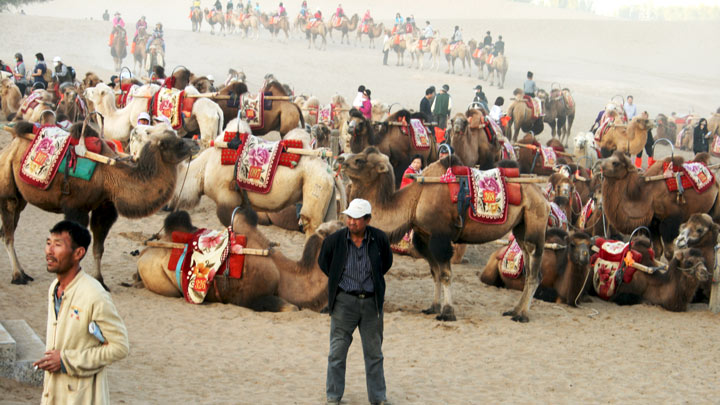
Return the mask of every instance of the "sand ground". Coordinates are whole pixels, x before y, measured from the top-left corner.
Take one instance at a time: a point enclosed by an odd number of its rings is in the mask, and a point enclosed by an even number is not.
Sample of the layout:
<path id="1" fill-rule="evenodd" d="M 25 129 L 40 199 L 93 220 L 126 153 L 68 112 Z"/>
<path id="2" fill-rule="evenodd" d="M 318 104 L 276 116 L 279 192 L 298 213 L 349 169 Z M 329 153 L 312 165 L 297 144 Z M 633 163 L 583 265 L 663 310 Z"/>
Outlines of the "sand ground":
<path id="1" fill-rule="evenodd" d="M 433 288 L 425 262 L 399 256 L 387 277 L 384 354 L 389 399 L 396 404 L 543 403 L 717 403 L 720 393 L 720 345 L 712 338 L 720 333 L 720 319 L 698 303 L 686 313 L 672 313 L 650 306 L 621 307 L 595 300 L 576 308 L 534 301 L 529 324 L 516 324 L 500 315 L 519 299 L 519 293 L 482 285 L 477 276 L 494 246 L 470 247 L 466 264 L 454 266 L 453 289 L 458 322 L 440 323 L 420 312 L 430 304 Z M 128 24 L 143 12 L 151 24 L 160 19 L 167 24 L 168 67 L 182 64 L 196 72 L 223 78 L 229 66 L 245 70 L 251 90 L 257 88 L 268 71 L 292 85 L 297 93 L 318 95 L 324 103 L 337 92 L 351 99 L 358 84 L 365 83 L 379 100 L 415 109 L 427 85 L 449 84 L 458 110 L 471 102 L 474 85 L 482 83 L 490 100 L 499 95 L 509 97 L 528 69 L 535 71 L 539 87 L 549 88 L 554 81 L 572 89 L 578 106 L 575 131 L 588 129 L 597 111 L 615 94 L 634 94 L 640 109 L 651 114 L 692 111 L 705 116 L 718 107 L 717 86 L 720 73 L 720 58 L 708 42 L 720 33 L 717 23 L 626 22 L 493 0 L 484 7 L 463 0 L 453 9 L 434 10 L 431 2 L 368 3 L 377 16 L 391 17 L 395 7 L 413 12 L 419 22 L 433 15 L 433 22 L 446 36 L 457 21 L 464 29 L 466 38 L 478 38 L 487 29 L 505 36 L 510 68 L 505 89 L 490 88 L 473 76 L 445 75 L 446 63 L 436 72 L 381 65 L 381 52 L 366 48 L 329 43 L 327 51 L 307 50 L 307 43 L 295 33 L 290 40 L 271 41 L 266 31 L 258 41 L 209 35 L 207 25 L 200 34 L 192 34 L 185 7 L 168 0 L 151 3 L 131 0 L 120 6 Z M 107 241 L 103 273 L 130 333 L 131 355 L 108 369 L 113 403 L 317 404 L 323 402 L 329 323 L 328 316 L 308 311 L 281 314 L 257 313 L 239 307 L 217 304 L 197 306 L 118 285 L 136 272 L 135 258 L 128 253 L 139 248 L 138 238 L 158 231 L 164 215 L 158 213 L 142 221 L 118 220 Z M 34 52 L 43 51 L 48 59 L 59 54 L 80 73 L 91 70 L 109 78 L 113 66 L 107 46 L 108 24 L 97 20 L 105 7 L 114 10 L 113 2 L 101 0 L 80 8 L 65 0 L 24 7 L 29 16 L 0 14 L 0 56 L 4 61 L 20 50 L 31 64 Z M 15 244 L 21 261 L 36 281 L 27 286 L 10 286 L 9 262 L 0 260 L 0 319 L 25 318 L 42 337 L 45 333 L 47 288 L 52 279 L 44 268 L 42 248 L 47 230 L 62 217 L 28 206 L 21 218 Z M 350 348 L 345 404 L 366 403 L 361 347 L 356 343 Z M 38 402 L 41 390 L 0 379 L 0 403 Z M 272 228 L 263 229 L 290 257 L 299 257 L 304 236 Z M 219 227 L 212 202 L 206 199 L 191 214 L 196 225 Z M 346 12 L 362 12 L 360 5 L 345 4 Z M 0 147 L 9 143 L 10 135 L 0 132 Z M 334 2 L 318 2 L 327 15 Z"/>

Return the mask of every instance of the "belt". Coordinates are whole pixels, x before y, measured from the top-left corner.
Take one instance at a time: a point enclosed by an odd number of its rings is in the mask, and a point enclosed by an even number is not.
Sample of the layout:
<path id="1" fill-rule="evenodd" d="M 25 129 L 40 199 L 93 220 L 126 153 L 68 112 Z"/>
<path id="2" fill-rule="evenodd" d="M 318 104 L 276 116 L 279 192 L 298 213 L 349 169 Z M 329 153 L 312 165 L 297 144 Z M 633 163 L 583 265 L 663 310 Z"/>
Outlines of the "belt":
<path id="1" fill-rule="evenodd" d="M 339 288 L 340 291 L 352 296 L 354 296 L 360 299 L 364 299 L 374 297 L 374 292 L 356 291 L 346 291 L 341 288 Z"/>

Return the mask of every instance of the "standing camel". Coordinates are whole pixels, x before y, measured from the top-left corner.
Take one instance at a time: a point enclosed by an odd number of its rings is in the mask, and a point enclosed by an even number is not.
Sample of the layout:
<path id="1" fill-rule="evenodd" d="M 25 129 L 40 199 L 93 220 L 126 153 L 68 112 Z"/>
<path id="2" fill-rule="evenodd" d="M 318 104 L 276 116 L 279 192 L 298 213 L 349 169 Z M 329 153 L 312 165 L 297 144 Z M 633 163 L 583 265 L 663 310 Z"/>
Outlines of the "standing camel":
<path id="1" fill-rule="evenodd" d="M 362 198 L 368 200 L 373 208 L 373 223 L 388 234 L 391 243 L 398 242 L 409 229 L 414 229 L 413 245 L 429 264 L 435 287 L 433 303 L 424 313 L 439 314 L 436 319 L 446 321 L 456 320 L 451 292 L 452 276 L 450 260 L 453 255 L 452 242 L 468 244 L 479 244 L 499 239 L 512 230 L 522 249 L 527 269 L 524 289 L 518 305 L 503 314 L 512 317 L 513 321 L 527 322 L 530 305 L 534 294 L 539 284 L 539 271 L 544 244 L 549 209 L 541 190 L 533 184 L 521 184 L 522 199 L 519 205 L 507 205 L 507 219 L 501 224 L 486 224 L 459 217 L 457 203 L 453 203 L 446 184 L 425 184 L 415 183 L 395 192 L 393 169 L 388 158 L 374 147 L 369 147 L 362 152 L 349 157 L 343 162 L 342 170 L 352 181 L 350 198 Z M 426 176 L 439 177 L 445 174 L 449 166 L 461 164 L 455 156 L 431 164 L 422 172 Z"/>
<path id="2" fill-rule="evenodd" d="M 118 214 L 129 218 L 141 218 L 151 215 L 165 205 L 172 196 L 177 176 L 176 166 L 182 161 L 190 157 L 192 152 L 189 141 L 178 138 L 175 132 L 164 126 L 155 127 L 150 136 L 151 140 L 143 149 L 136 163 L 117 162 L 113 165 L 98 164 L 90 180 L 68 177 L 65 186 L 62 175 L 57 175 L 47 189 L 43 190 L 27 184 L 20 176 L 23 157 L 31 142 L 22 136 L 33 133 L 33 123 L 19 122 L 14 129 L 15 138 L 0 154 L 0 210 L 4 243 L 9 255 L 13 273 L 12 284 L 25 284 L 33 279 L 23 271 L 14 248 L 14 234 L 22 211 L 28 203 L 50 212 L 64 214 L 66 219 L 74 220 L 87 227 L 89 223 L 93 236 L 93 254 L 95 261 L 95 278 L 104 285 L 101 270 L 101 261 L 104 250 L 104 242 Z M 78 123 L 71 127 L 70 135 L 77 139 L 81 136 L 83 124 Z M 115 155 L 103 141 L 101 154 L 107 156 Z M 88 137 L 99 135 L 88 126 L 84 135 Z"/>
<path id="3" fill-rule="evenodd" d="M 410 51 L 413 58 L 413 61 L 410 66 L 411 68 L 415 63 L 417 68 L 421 70 L 424 69 L 425 59 L 425 54 L 429 54 L 430 58 L 430 69 L 439 70 L 441 50 L 440 41 L 436 39 L 429 39 L 422 40 L 422 46 L 420 46 L 420 39 L 412 39 L 408 45 Z"/>
<path id="4" fill-rule="evenodd" d="M 362 37 L 363 35 L 367 35 L 369 39 L 369 48 L 375 48 L 375 38 L 378 38 L 382 36 L 384 31 L 384 23 L 376 24 L 372 20 L 367 23 L 367 28 L 366 32 L 359 29 L 357 30 L 356 43 L 361 43 Z"/>
<path id="5" fill-rule="evenodd" d="M 259 16 L 261 24 L 264 26 L 270 31 L 272 39 L 279 39 L 279 34 L 282 29 L 286 36 L 286 40 L 289 39 L 289 34 L 290 24 L 287 16 L 283 16 L 279 17 L 275 16 L 269 16 L 263 13 Z"/>
<path id="6" fill-rule="evenodd" d="M 542 117 L 534 118 L 532 111 L 527 105 L 523 97 L 523 93 L 522 89 L 516 89 L 513 93 L 515 97 L 507 110 L 507 116 L 512 117 L 506 128 L 506 137 L 514 142 L 518 140 L 518 135 L 521 129 L 525 132 L 531 132 L 535 135 L 539 134 L 543 131 L 544 125 Z"/>
<path id="7" fill-rule="evenodd" d="M 147 54 L 147 41 L 149 40 L 149 36 L 145 28 L 141 28 L 138 32 L 138 34 L 135 41 L 135 45 L 133 53 L 134 59 L 134 71 L 136 75 L 140 74 L 145 72 L 145 66 Z"/>
<path id="8" fill-rule="evenodd" d="M 447 47 L 452 47 L 449 43 L 447 39 L 443 38 L 442 41 L 443 52 L 445 53 L 445 57 L 448 63 L 448 68 L 446 73 L 450 73 L 455 74 L 455 63 L 458 59 L 462 61 L 463 69 L 463 73 L 467 72 L 468 76 L 470 76 L 470 55 L 472 53 L 467 44 L 462 42 L 455 44 L 454 48 L 450 49 Z"/>
<path id="9" fill-rule="evenodd" d="M 341 45 L 345 40 L 348 45 L 350 44 L 349 37 L 349 32 L 353 32 L 357 29 L 359 21 L 359 16 L 356 12 L 349 20 L 347 16 L 343 17 L 340 25 L 334 25 L 331 18 L 327 27 L 329 32 L 330 38 L 334 40 L 332 37 L 333 30 L 337 30 L 341 31 Z"/>
<path id="10" fill-rule="evenodd" d="M 203 14 L 199 7 L 198 9 L 197 7 L 192 9 L 190 16 L 191 21 L 192 25 L 192 31 L 195 32 L 200 32 L 203 19 Z"/>
<path id="11" fill-rule="evenodd" d="M 244 32 L 244 38 L 250 38 L 259 39 L 259 31 L 260 23 L 258 17 L 253 14 L 244 14 L 239 24 L 239 25 Z"/>
<path id="12" fill-rule="evenodd" d="M 225 15 L 221 12 L 214 10 L 210 11 L 208 8 L 204 8 L 204 13 L 205 19 L 211 27 L 211 34 L 214 35 L 215 24 L 219 24 L 220 27 L 219 32 L 225 34 Z"/>
<path id="13" fill-rule="evenodd" d="M 320 21 L 317 21 L 309 23 L 305 26 L 305 31 L 306 37 L 308 41 L 308 50 L 313 46 L 317 49 L 321 49 L 325 50 L 327 43 L 326 37 L 327 29 L 325 25 Z M 320 47 L 317 46 L 316 41 L 316 36 L 320 36 L 322 40 Z"/>
<path id="14" fill-rule="evenodd" d="M 498 54 L 500 55 L 495 56 L 491 64 L 488 65 L 490 78 L 490 84 L 492 87 L 495 83 L 497 77 L 497 84 L 499 89 L 503 89 L 505 81 L 506 74 L 508 70 L 508 59 L 502 54 Z"/>
<path id="15" fill-rule="evenodd" d="M 125 29 L 118 25 L 113 28 L 112 35 L 111 51 L 111 55 L 114 61 L 115 71 L 119 72 L 122 67 L 122 63 L 123 59 L 127 56 L 127 35 Z"/>
<path id="16" fill-rule="evenodd" d="M 165 61 L 163 45 L 163 40 L 159 38 L 154 38 L 151 43 L 146 54 L 145 68 L 147 71 L 148 76 L 152 76 L 155 66 L 165 67 Z"/>
<path id="17" fill-rule="evenodd" d="M 635 116 L 627 125 L 623 124 L 612 124 L 607 132 L 603 135 L 599 142 L 602 157 L 610 157 L 615 150 L 635 156 L 643 151 L 647 140 L 648 130 L 652 128 L 652 122 L 648 119 L 641 116 Z"/>
<path id="18" fill-rule="evenodd" d="M 560 135 L 561 130 L 565 125 L 566 114 L 565 111 L 565 105 L 563 95 L 559 89 L 553 89 L 549 95 L 545 90 L 539 90 L 537 96 L 542 100 L 544 113 L 543 121 L 549 125 L 552 131 L 552 137 L 554 138 Z"/>
<path id="19" fill-rule="evenodd" d="M 393 50 L 396 54 L 396 66 L 404 66 L 404 54 L 408 46 L 408 42 L 413 38 L 411 34 L 395 34 L 390 41 L 385 44 L 385 50 Z"/>
<path id="20" fill-rule="evenodd" d="M 463 114 L 461 113 L 456 114 L 451 123 L 450 136 L 450 144 L 455 151 L 455 155 L 466 165 L 472 167 L 478 166 L 481 170 L 488 170 L 495 167 L 500 158 L 501 146 L 499 140 L 498 134 L 494 134 L 488 125 L 485 118 L 480 110 L 472 109 Z M 493 135 L 488 136 L 488 130 Z"/>

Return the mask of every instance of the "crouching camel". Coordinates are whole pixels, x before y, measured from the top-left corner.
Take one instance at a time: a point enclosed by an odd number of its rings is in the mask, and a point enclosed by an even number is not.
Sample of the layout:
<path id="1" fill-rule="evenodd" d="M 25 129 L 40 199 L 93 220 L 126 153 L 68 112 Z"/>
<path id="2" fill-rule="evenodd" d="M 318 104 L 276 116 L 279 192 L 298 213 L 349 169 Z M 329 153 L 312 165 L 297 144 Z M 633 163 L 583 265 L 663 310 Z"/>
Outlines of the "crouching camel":
<path id="1" fill-rule="evenodd" d="M 592 242 L 589 235 L 582 232 L 574 232 L 570 234 L 560 228 L 549 228 L 546 233 L 546 241 L 541 261 L 541 283 L 534 297 L 553 302 L 564 303 L 571 306 L 575 306 L 578 298 L 582 293 L 590 259 Z M 523 271 L 524 266 L 517 271 L 511 265 L 508 272 L 504 263 L 514 263 L 509 258 L 505 262 L 506 253 L 510 246 L 506 246 L 497 250 L 489 257 L 488 262 L 480 275 L 480 280 L 485 284 L 517 290 L 523 290 L 525 279 Z"/>
<path id="2" fill-rule="evenodd" d="M 498 224 L 481 223 L 458 215 L 457 203 L 453 203 L 447 184 L 431 183 L 421 184 L 416 182 L 395 192 L 393 168 L 388 157 L 374 147 L 368 147 L 364 151 L 346 158 L 341 169 L 352 181 L 351 199 L 362 198 L 369 201 L 373 208 L 373 224 L 387 233 L 391 243 L 397 243 L 410 228 L 414 230 L 413 243 L 420 255 L 428 261 L 435 285 L 435 293 L 432 305 L 425 313 L 438 314 L 437 320 L 451 321 L 456 319 L 451 294 L 452 272 L 450 262 L 453 252 L 451 243 L 478 244 L 502 238 L 511 230 L 520 244 L 527 268 L 525 283 L 520 301 L 513 309 L 504 313 L 516 321 L 527 322 L 529 309 L 534 294 L 539 284 L 539 274 L 540 262 L 545 242 L 545 231 L 548 219 L 549 209 L 541 190 L 533 184 L 521 184 L 522 197 L 519 205 L 507 205 L 507 220 Z M 429 177 L 439 177 L 445 174 L 449 166 L 461 165 L 460 160 L 453 156 L 430 164 L 422 174 Z M 443 299 L 441 308 L 441 294 Z"/>
<path id="3" fill-rule="evenodd" d="M 261 311 L 285 312 L 304 308 L 319 311 L 327 305 L 328 298 L 327 287 L 327 278 L 317 264 L 317 258 L 324 238 L 344 226 L 340 221 L 327 222 L 318 227 L 306 242 L 300 260 L 296 261 L 288 258 L 273 245 L 257 227 L 257 215 L 250 209 L 244 209 L 234 216 L 233 231 L 238 235 L 244 235 L 247 239 L 247 249 L 269 249 L 269 256 L 246 255 L 241 278 L 232 278 L 227 276 L 227 272 L 214 278 L 215 287 L 210 286 L 205 301 L 228 303 Z M 166 248 L 150 247 L 141 252 L 138 262 L 138 274 L 145 287 L 157 294 L 169 297 L 182 297 L 182 290 L 178 287 L 175 271 L 167 268 L 172 250 Z M 198 229 L 192 225 L 189 215 L 182 210 L 169 215 L 165 221 L 165 234 L 162 239 L 170 242 L 172 231 L 194 232 Z"/>
<path id="4" fill-rule="evenodd" d="M 62 174 L 58 174 L 45 190 L 29 185 L 20 176 L 23 157 L 31 142 L 25 136 L 32 134 L 33 124 L 20 121 L 14 128 L 14 140 L 0 152 L 0 212 L 2 219 L 2 236 L 12 264 L 12 284 L 25 284 L 33 279 L 23 271 L 14 248 L 14 234 L 22 211 L 28 203 L 50 212 L 64 214 L 66 219 L 74 220 L 85 226 L 89 225 L 93 235 L 93 254 L 95 261 L 95 278 L 102 283 L 101 262 L 104 250 L 104 242 L 118 214 L 129 218 L 139 218 L 149 216 L 164 206 L 172 196 L 177 174 L 176 166 L 182 161 L 190 157 L 192 152 L 191 142 L 178 138 L 175 132 L 159 125 L 150 135 L 150 141 L 144 147 L 136 163 L 128 163 L 119 160 L 113 165 L 98 164 L 90 180 L 68 177 L 65 185 Z M 82 130 L 82 122 L 71 127 L 70 136 L 79 138 Z M 103 141 L 101 154 L 107 156 L 117 156 Z M 85 137 L 98 137 L 97 133 L 88 126 L 85 132 Z"/>
<path id="5" fill-rule="evenodd" d="M 303 156 L 295 168 L 279 165 L 276 171 L 272 186 L 268 193 L 246 192 L 247 198 L 251 206 L 257 210 L 275 212 L 299 202 L 303 204 L 300 213 L 300 219 L 307 236 L 311 235 L 319 225 L 327 220 L 336 219 L 337 209 L 335 201 L 336 193 L 342 191 L 325 161 L 317 157 Z M 221 165 L 221 149 L 210 147 L 190 162 L 178 167 L 178 174 L 185 180 L 178 183 L 170 206 L 183 209 L 197 207 L 203 194 L 217 203 L 216 211 L 218 218 L 223 225 L 229 225 L 232 211 L 235 207 L 244 205 L 243 192 L 235 189 L 234 165 Z M 302 140 L 304 149 L 309 149 L 310 137 L 306 131 L 296 128 L 284 138 Z M 232 120 L 226 130 L 250 134 L 250 129 L 245 121 Z"/>
<path id="6" fill-rule="evenodd" d="M 714 222 L 710 215 L 697 213 L 690 216 L 689 220 L 680 226 L 678 237 L 674 240 L 674 245 L 676 249 L 681 249 L 692 248 L 700 250 L 703 256 L 705 265 L 707 269 L 714 271 L 712 278 L 716 280 L 720 280 L 720 270 L 717 266 L 717 253 L 715 249 L 718 243 L 718 237 L 720 234 L 720 225 Z M 717 289 L 717 283 L 714 284 L 709 280 L 701 284 L 700 288 L 702 293 L 701 299 L 709 298 L 709 305 L 712 312 L 720 312 L 720 291 L 713 293 L 712 291 L 713 287 Z"/>

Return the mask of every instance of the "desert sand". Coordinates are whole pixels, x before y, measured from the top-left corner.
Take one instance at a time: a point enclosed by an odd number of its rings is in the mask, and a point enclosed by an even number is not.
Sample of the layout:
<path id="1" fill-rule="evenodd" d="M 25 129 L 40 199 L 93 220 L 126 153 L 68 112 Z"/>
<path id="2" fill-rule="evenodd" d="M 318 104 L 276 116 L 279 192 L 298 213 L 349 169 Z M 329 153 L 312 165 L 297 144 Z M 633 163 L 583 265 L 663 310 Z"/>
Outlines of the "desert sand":
<path id="1" fill-rule="evenodd" d="M 419 24 L 429 17 L 445 37 L 456 23 L 464 28 L 465 39 L 479 39 L 487 29 L 504 36 L 510 65 L 505 90 L 490 87 L 473 75 L 445 75 L 445 61 L 438 72 L 396 67 L 394 54 L 383 67 L 381 51 L 329 42 L 327 51 L 307 50 L 307 42 L 296 33 L 288 40 L 272 41 L 266 30 L 256 42 L 235 36 L 211 36 L 207 24 L 199 34 L 192 33 L 187 15 L 189 2 L 131 0 L 119 2 L 99 0 L 80 6 L 70 0 L 59 0 L 23 7 L 28 15 L 0 14 L 0 57 L 7 62 L 19 50 L 31 66 L 34 52 L 44 52 L 47 60 L 58 54 L 79 72 L 93 71 L 108 79 L 113 67 L 107 44 L 110 24 L 99 20 L 103 9 L 120 10 L 129 26 L 143 13 L 152 27 L 159 20 L 165 24 L 169 70 L 179 64 L 222 81 L 229 67 L 243 69 L 251 89 L 256 90 L 269 71 L 301 93 L 317 95 L 325 103 L 337 92 L 350 100 L 361 82 L 373 90 L 373 98 L 415 109 L 427 86 L 449 84 L 457 112 L 471 102 L 475 84 L 482 84 L 491 103 L 496 96 L 510 97 L 514 88 L 521 86 L 526 70 L 534 70 L 539 87 L 548 89 L 553 82 L 572 89 L 578 108 L 574 132 L 589 128 L 596 114 L 612 96 L 634 94 L 639 111 L 685 114 L 692 111 L 706 117 L 720 105 L 717 95 L 720 59 L 711 40 L 720 37 L 720 27 L 715 23 L 626 22 L 563 10 L 543 9 L 515 2 L 461 0 L 439 10 L 436 2 L 403 0 L 392 4 L 375 0 L 359 4 L 344 4 L 347 13 L 362 12 L 369 6 L 376 18 L 388 22 L 396 10 L 414 14 Z M 431 303 L 433 287 L 425 261 L 398 256 L 387 278 L 384 354 L 389 400 L 396 404 L 571 403 L 716 403 L 720 400 L 720 345 L 714 337 L 720 335 L 720 316 L 709 313 L 705 304 L 692 304 L 687 313 L 672 313 L 653 306 L 621 307 L 595 299 L 576 308 L 534 300 L 529 324 L 517 324 L 500 315 L 516 303 L 520 293 L 482 285 L 477 276 L 495 246 L 471 246 L 464 264 L 453 266 L 457 322 L 442 323 L 420 312 Z M 323 404 L 329 324 L 329 316 L 305 310 L 293 313 L 258 313 L 234 306 L 218 304 L 195 306 L 139 289 L 120 287 L 137 269 L 131 252 L 141 248 L 140 242 L 162 227 L 162 212 L 138 221 L 119 219 L 106 242 L 103 273 L 129 331 L 131 356 L 109 367 L 112 403 Z M 47 313 L 46 295 L 52 276 L 46 272 L 42 250 L 47 230 L 62 216 L 27 207 L 21 217 L 15 243 L 21 261 L 35 281 L 26 286 L 11 285 L 8 260 L 0 260 L 0 319 L 24 318 L 44 338 Z M 347 386 L 343 404 L 367 404 L 361 348 L 357 336 L 348 358 Z M 0 379 L 0 404 L 38 402 L 42 390 Z M 300 257 L 303 235 L 268 227 L 262 229 L 289 257 Z M 219 228 L 212 201 L 205 199 L 191 214 L 196 225 Z M 325 0 L 310 2 L 329 16 L 337 3 Z M 0 133 L 0 147 L 11 141 L 9 133 Z M 299 2 L 286 5 L 293 17 Z M 93 271 L 91 260 L 85 259 L 85 269 Z M 549 139 L 547 127 L 539 139 Z M 658 149 L 661 157 L 670 150 Z"/>

